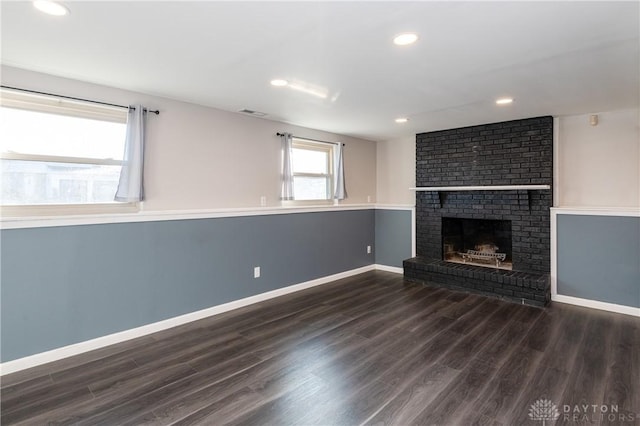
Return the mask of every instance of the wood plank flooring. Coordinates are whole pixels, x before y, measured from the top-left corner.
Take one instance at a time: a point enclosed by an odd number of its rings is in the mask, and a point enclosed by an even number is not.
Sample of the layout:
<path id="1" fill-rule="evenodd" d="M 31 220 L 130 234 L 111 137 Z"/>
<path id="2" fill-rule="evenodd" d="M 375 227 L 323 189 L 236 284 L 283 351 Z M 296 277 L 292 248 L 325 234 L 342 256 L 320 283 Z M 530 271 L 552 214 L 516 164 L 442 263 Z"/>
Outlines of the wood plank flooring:
<path id="1" fill-rule="evenodd" d="M 213 425 L 226 424 L 249 425 L 489 425 L 544 424 L 529 418 L 529 407 L 541 398 L 553 402 L 561 413 L 555 424 L 640 424 L 640 318 L 557 304 L 545 309 L 517 305 L 488 298 L 405 282 L 400 275 L 378 271 L 366 273 L 140 338 L 6 376 L 1 379 L 1 423 L 32 425 L 57 424 L 102 425 Z M 576 405 L 605 406 L 610 412 L 603 416 L 600 408 L 574 411 Z M 571 407 L 571 415 L 563 413 L 565 404 Z"/>

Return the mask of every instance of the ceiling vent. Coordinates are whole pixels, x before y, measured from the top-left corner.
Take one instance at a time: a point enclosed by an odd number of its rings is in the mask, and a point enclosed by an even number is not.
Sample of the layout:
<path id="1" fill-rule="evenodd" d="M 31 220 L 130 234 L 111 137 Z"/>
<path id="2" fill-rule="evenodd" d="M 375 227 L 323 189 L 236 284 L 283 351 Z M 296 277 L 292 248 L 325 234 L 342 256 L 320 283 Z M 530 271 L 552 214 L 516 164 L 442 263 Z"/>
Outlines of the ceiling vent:
<path id="1" fill-rule="evenodd" d="M 259 117 L 263 117 L 267 115 L 268 114 L 264 113 L 261 112 L 248 109 L 243 109 L 238 112 L 242 113 L 247 114 Z"/>

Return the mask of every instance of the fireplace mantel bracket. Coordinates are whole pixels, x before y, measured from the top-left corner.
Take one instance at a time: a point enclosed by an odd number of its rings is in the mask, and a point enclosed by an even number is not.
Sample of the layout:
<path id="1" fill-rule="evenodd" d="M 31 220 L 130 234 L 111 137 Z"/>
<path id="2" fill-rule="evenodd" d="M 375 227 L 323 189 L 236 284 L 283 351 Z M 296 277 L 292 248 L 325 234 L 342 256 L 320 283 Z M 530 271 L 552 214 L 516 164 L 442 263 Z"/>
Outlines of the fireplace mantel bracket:
<path id="1" fill-rule="evenodd" d="M 525 195 L 525 191 L 517 191 L 518 195 L 518 204 L 521 206 L 527 206 L 530 213 L 532 210 L 532 198 L 531 196 L 532 190 L 526 190 L 526 198 Z"/>
<path id="2" fill-rule="evenodd" d="M 438 196 L 440 204 L 440 208 L 443 208 L 444 205 L 447 197 L 447 192 L 442 191 L 438 191 Z"/>

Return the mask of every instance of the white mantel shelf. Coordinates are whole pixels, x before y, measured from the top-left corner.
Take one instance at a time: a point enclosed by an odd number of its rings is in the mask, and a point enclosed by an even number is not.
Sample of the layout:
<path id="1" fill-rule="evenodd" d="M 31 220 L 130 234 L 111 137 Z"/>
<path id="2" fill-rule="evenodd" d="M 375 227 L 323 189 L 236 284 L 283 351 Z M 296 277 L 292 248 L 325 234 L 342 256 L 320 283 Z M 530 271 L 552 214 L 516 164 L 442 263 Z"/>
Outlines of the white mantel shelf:
<path id="1" fill-rule="evenodd" d="M 419 191 L 492 191 L 515 190 L 547 190 L 551 189 L 551 185 L 500 185 L 496 186 L 454 186 L 432 187 L 419 187 L 409 188 L 410 190 Z"/>

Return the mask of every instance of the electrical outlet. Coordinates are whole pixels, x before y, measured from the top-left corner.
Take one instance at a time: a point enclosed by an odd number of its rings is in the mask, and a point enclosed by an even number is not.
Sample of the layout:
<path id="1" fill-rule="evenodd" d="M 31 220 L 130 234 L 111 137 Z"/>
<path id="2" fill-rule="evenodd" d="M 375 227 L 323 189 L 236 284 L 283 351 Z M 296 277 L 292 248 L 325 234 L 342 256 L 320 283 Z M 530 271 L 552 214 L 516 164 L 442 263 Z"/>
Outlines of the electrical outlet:
<path id="1" fill-rule="evenodd" d="M 260 199 L 260 204 L 263 208 L 264 207 L 267 205 L 267 200 L 266 196 L 261 196 Z"/>
<path id="2" fill-rule="evenodd" d="M 371 201 L 371 197 L 369 194 L 367 197 L 367 202 L 370 203 Z"/>
<path id="3" fill-rule="evenodd" d="M 259 278 L 261 275 L 261 268 L 259 266 L 255 266 L 257 267 L 254 267 L 254 278 Z"/>
<path id="4" fill-rule="evenodd" d="M 367 248 L 367 254 L 371 254 L 371 252 L 372 250 L 370 245 L 368 245 Z"/>

